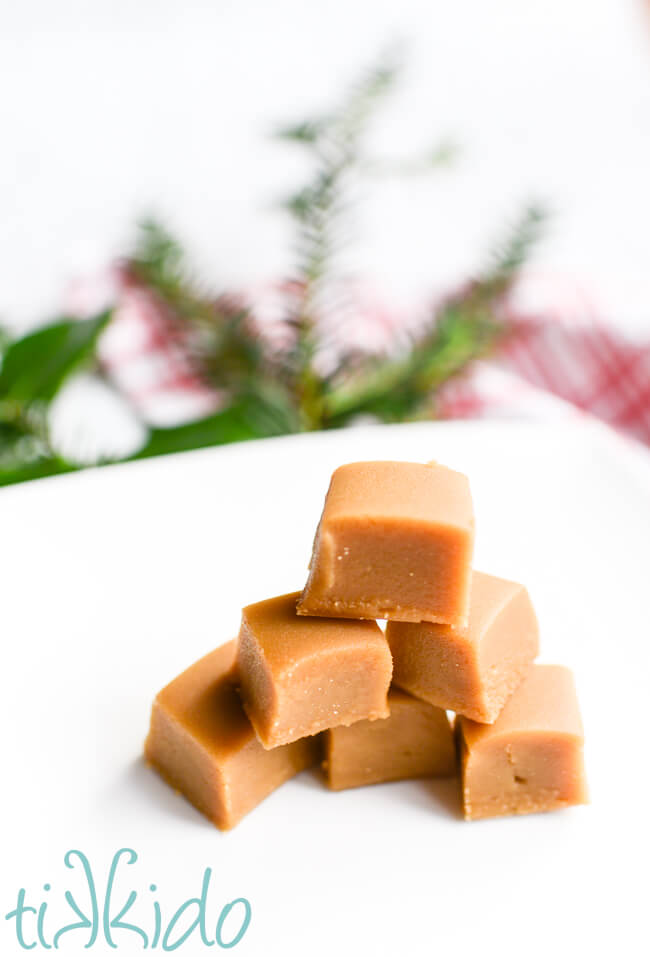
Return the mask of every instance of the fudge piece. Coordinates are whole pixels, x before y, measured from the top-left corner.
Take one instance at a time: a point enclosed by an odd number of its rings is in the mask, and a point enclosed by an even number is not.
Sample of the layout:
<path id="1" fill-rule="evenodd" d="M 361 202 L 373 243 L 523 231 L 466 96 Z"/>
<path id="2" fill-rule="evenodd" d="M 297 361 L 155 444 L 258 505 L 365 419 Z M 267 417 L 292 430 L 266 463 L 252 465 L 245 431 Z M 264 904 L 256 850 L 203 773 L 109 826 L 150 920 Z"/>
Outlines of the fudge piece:
<path id="1" fill-rule="evenodd" d="M 394 664 L 393 680 L 399 687 L 438 706 L 462 714 L 479 722 L 490 723 L 496 720 L 504 704 L 530 668 L 539 650 L 538 626 L 534 610 L 526 589 L 520 584 L 475 571 L 472 578 L 469 618 L 466 629 L 456 630 L 442 624 L 388 622 L 387 633 Z"/>
<path id="2" fill-rule="evenodd" d="M 415 622 L 426 620 L 461 626 L 466 623 L 474 529 L 473 507 L 467 477 L 437 464 L 379 461 L 345 464 L 333 473 L 315 540 L 309 575 L 298 609 L 298 614 L 358 618 L 383 618 Z"/>
<path id="3" fill-rule="evenodd" d="M 145 758 L 172 787 L 179 791 L 220 829 L 229 829 L 282 783 L 319 760 L 319 739 L 307 738 L 271 751 L 265 750 L 259 743 L 241 705 L 234 682 L 235 642 L 231 641 L 199 660 L 164 688 L 154 700 L 149 733 L 145 745 Z"/>
<path id="4" fill-rule="evenodd" d="M 463 807 L 466 819 L 477 819 L 510 814 L 520 814 L 557 809 L 588 802 L 583 756 L 583 730 L 572 674 L 567 668 L 554 665 L 535 665 L 505 706 L 497 721 L 491 725 L 480 724 L 463 717 L 456 718 L 461 767 Z"/>
<path id="5" fill-rule="evenodd" d="M 388 717 L 387 695 L 392 671 L 392 662 L 387 642 L 376 622 L 298 617 L 296 613 L 297 592 L 253 604 L 243 609 L 238 651 L 240 691 L 245 709 L 264 748 L 271 748 L 338 725 L 348 725 L 358 720 Z"/>
<path id="6" fill-rule="evenodd" d="M 323 764 L 329 787 L 336 790 L 407 778 L 450 776 L 456 772 L 455 749 L 451 727 L 445 711 L 413 697 L 393 687 L 387 696 L 391 715 L 383 720 L 358 722 L 348 727 L 338 727 L 325 732 L 325 759 Z"/>

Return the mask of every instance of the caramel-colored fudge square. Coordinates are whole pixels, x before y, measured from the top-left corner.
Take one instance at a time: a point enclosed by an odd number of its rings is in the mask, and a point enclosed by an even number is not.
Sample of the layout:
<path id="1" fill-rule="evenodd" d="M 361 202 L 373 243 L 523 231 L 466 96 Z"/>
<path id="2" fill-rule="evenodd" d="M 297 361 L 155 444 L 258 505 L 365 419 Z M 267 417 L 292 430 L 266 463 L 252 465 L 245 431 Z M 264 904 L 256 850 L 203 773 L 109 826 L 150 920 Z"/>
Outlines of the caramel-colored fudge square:
<path id="1" fill-rule="evenodd" d="M 253 604 L 243 609 L 238 649 L 238 666 L 241 696 L 248 715 L 259 739 L 265 748 L 272 748 L 335 726 L 348 725 L 358 720 L 388 717 L 387 695 L 392 671 L 392 662 L 387 642 L 376 622 L 300 617 L 296 614 L 297 592 Z"/>
<path id="2" fill-rule="evenodd" d="M 268 752 L 260 745 L 244 712 L 236 690 L 234 669 L 237 644 L 232 640 L 199 660 L 164 688 L 154 700 L 149 733 L 145 745 L 145 758 L 175 790 L 180 792 L 220 829 L 229 829 L 281 784 L 302 770 L 316 763 L 320 756 L 320 741 L 311 737 Z"/>
<path id="3" fill-rule="evenodd" d="M 314 544 L 309 576 L 298 609 L 300 615 L 441 622 L 457 627 L 466 624 L 474 528 L 473 508 L 467 477 L 435 463 L 425 464 L 402 462 L 378 461 L 348 464 L 337 469 L 332 477 Z"/>
<path id="4" fill-rule="evenodd" d="M 564 667 L 552 665 L 535 665 L 507 703 L 497 721 L 491 725 L 479 724 L 463 717 L 456 718 L 460 755 L 464 814 L 467 819 L 474 819 L 546 811 L 587 803 L 588 799 L 583 757 L 583 730 L 572 673 Z"/>
<path id="5" fill-rule="evenodd" d="M 339 727 L 325 732 L 325 753 L 324 768 L 329 786 L 333 791 L 389 781 L 411 778 L 452 776 L 456 771 L 455 749 L 451 727 L 446 712 L 392 687 L 388 695 L 390 715 L 387 719 L 372 721 L 360 721 L 348 727 Z"/>
<path id="6" fill-rule="evenodd" d="M 490 723 L 495 721 L 506 701 L 529 670 L 539 650 L 538 624 L 532 604 L 524 585 L 475 571 L 472 578 L 469 618 L 466 628 L 457 630 L 441 624 L 388 622 L 387 633 L 394 664 L 393 680 L 399 687 L 440 707 L 457 712 L 479 722 Z"/>

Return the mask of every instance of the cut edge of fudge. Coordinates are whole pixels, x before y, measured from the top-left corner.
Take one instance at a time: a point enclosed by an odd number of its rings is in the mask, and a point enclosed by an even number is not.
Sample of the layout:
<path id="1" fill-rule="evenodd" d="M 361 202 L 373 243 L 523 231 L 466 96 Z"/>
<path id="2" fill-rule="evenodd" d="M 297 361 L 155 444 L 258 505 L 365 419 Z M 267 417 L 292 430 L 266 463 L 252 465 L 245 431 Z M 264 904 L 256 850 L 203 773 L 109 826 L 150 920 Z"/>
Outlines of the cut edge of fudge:
<path id="1" fill-rule="evenodd" d="M 468 477 L 436 463 L 373 461 L 351 463 L 337 468 L 332 476 L 314 541 L 307 582 L 298 603 L 298 615 L 311 616 L 442 622 L 459 628 L 466 624 L 471 560 L 473 552 L 475 523 Z M 411 489 L 408 480 L 410 475 L 415 478 Z"/>
<path id="2" fill-rule="evenodd" d="M 220 769 L 214 766 L 210 774 L 205 773 L 205 764 L 213 761 L 210 752 L 186 731 L 180 723 L 169 715 L 159 701 L 155 698 L 152 708 L 150 725 L 144 748 L 144 757 L 147 765 L 157 772 L 167 785 L 186 800 L 221 830 L 227 830 L 233 826 L 230 802 L 226 801 L 223 808 L 217 797 L 223 786 L 223 777 Z"/>
<path id="3" fill-rule="evenodd" d="M 479 723 L 494 724 L 505 704 L 529 672 L 539 652 L 539 628 L 535 611 L 526 588 L 519 583 L 473 570 L 472 579 L 472 592 L 495 583 L 503 587 L 502 593 L 487 614 L 481 609 L 479 621 L 474 623 L 479 633 L 472 637 L 472 614 L 470 598 L 470 621 L 465 629 L 457 629 L 443 624 L 427 622 L 413 623 L 389 622 L 387 634 L 394 660 L 394 683 L 411 694 L 439 707 L 454 711 Z M 427 656 L 427 644 L 431 650 L 430 675 L 413 675 L 413 660 L 417 658 L 421 665 Z M 451 672 L 452 689 L 443 687 L 445 670 Z M 466 671 L 466 688 L 458 687 L 458 675 Z M 399 644 L 409 645 L 413 651 L 406 657 Z M 528 627 L 523 631 L 517 617 L 522 617 Z M 472 660 L 468 658 L 468 649 L 473 649 L 475 656 Z M 509 624 L 508 617 L 516 619 Z"/>
<path id="4" fill-rule="evenodd" d="M 260 602 L 243 610 L 237 655 L 237 670 L 239 689 L 244 708 L 258 739 L 264 748 L 271 749 L 331 728 L 364 720 L 377 720 L 389 716 L 387 696 L 392 674 L 392 659 L 387 641 L 376 623 L 358 622 L 364 629 L 350 627 L 350 636 L 338 636 L 335 645 L 321 647 L 310 637 L 308 650 L 301 653 L 298 640 L 294 641 L 297 650 L 285 662 L 286 648 L 275 652 L 271 663 L 247 616 L 248 609 L 267 604 Z M 310 634 L 318 633 L 318 619 L 314 619 Z M 293 593 L 267 602 L 293 599 Z M 348 627 L 338 621 L 337 629 Z"/>
<path id="5" fill-rule="evenodd" d="M 325 563 L 333 568 L 334 562 L 344 562 L 353 550 L 347 545 L 342 544 L 338 547 L 330 531 L 317 535 L 306 584 L 298 599 L 296 611 L 299 616 L 401 621 L 414 623 L 425 622 L 444 624 L 457 629 L 462 629 L 467 625 L 471 585 L 471 561 L 473 553 L 473 535 L 464 535 L 462 544 L 454 543 L 448 547 L 454 552 L 457 578 L 460 583 L 459 591 L 463 596 L 454 613 L 442 611 L 439 602 L 428 604 L 418 601 L 404 601 L 404 590 L 396 586 L 393 594 L 379 593 L 354 597 L 343 597 L 320 592 L 318 578 L 324 574 L 321 565 Z M 401 539 L 405 526 L 409 532 L 409 522 L 389 520 L 384 523 L 385 528 L 381 536 L 384 543 L 387 537 L 387 530 Z M 408 577 L 417 580 L 418 575 L 417 560 L 412 560 L 413 568 L 408 571 Z M 336 529 L 345 536 L 347 522 L 336 522 Z M 370 576 L 375 583 L 381 580 L 381 573 L 374 570 Z M 422 535 L 422 529 L 413 523 L 414 535 Z M 448 560 L 441 563 L 449 566 Z M 401 600 L 397 600 L 398 591 Z"/>
<path id="6" fill-rule="evenodd" d="M 463 716 L 455 717 L 455 730 L 461 777 L 461 793 L 464 817 L 469 820 L 551 811 L 589 803 L 584 757 L 584 733 L 572 674 L 566 667 L 557 665 L 534 665 L 529 676 L 506 705 L 495 725 L 479 724 Z M 483 773 L 488 784 L 483 793 L 473 776 Z"/>
<path id="7" fill-rule="evenodd" d="M 458 772 L 452 727 L 445 711 L 416 698 L 397 688 L 391 687 L 388 696 L 390 716 L 384 720 L 369 722 L 361 721 L 350 726 L 334 728 L 324 732 L 324 757 L 322 766 L 328 788 L 334 792 L 398 780 L 453 777 Z M 409 712 L 414 727 L 408 727 Z"/>
<path id="8" fill-rule="evenodd" d="M 220 830 L 229 830 L 282 784 L 301 771 L 319 762 L 322 741 L 316 738 L 300 740 L 271 752 L 265 751 L 258 741 L 241 705 L 235 686 L 235 641 L 231 641 L 201 658 L 165 686 L 155 698 L 152 706 L 149 730 L 144 747 L 144 759 L 174 791 L 180 794 Z M 206 710 L 212 690 L 222 712 L 216 715 Z M 184 688 L 189 691 L 191 703 L 184 713 L 181 702 Z M 207 680 L 201 670 L 207 666 L 210 676 Z"/>

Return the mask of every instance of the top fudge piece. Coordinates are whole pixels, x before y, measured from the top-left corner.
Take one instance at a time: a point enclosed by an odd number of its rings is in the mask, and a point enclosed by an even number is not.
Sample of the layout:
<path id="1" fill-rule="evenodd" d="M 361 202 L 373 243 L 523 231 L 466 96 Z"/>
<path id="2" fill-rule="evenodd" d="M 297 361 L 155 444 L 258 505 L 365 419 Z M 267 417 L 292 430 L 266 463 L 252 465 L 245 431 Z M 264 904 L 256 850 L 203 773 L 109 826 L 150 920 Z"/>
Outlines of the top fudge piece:
<path id="1" fill-rule="evenodd" d="M 298 606 L 298 614 L 350 618 L 384 618 L 409 622 L 430 621 L 463 628 L 467 620 L 471 562 L 474 539 L 474 515 L 468 480 L 464 475 L 437 464 L 379 461 L 352 463 L 338 468 L 333 474 L 315 539 L 308 580 Z"/>
<path id="2" fill-rule="evenodd" d="M 262 745 L 266 748 L 273 748 L 339 725 L 348 725 L 363 719 L 386 718 L 389 713 L 387 695 L 392 673 L 392 661 L 387 641 L 376 622 L 297 617 L 296 611 L 297 592 L 250 605 L 243 609 L 237 660 L 241 696 L 248 716 Z"/>

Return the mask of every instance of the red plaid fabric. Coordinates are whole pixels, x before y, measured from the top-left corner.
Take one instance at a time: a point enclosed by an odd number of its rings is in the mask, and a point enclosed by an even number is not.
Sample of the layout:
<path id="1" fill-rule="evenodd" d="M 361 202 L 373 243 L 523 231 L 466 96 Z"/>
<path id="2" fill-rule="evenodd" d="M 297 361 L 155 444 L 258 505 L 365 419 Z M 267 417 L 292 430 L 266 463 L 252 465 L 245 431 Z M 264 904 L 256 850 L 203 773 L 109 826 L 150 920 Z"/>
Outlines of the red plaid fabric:
<path id="1" fill-rule="evenodd" d="M 552 394 L 576 409 L 594 416 L 623 432 L 650 445 L 650 344 L 634 344 L 615 334 L 606 326 L 596 322 L 576 324 L 570 321 L 540 318 L 536 319 L 514 319 L 511 324 L 511 333 L 498 355 L 492 361 L 494 367 L 514 374 L 515 378 L 502 376 L 502 389 L 494 391 L 494 378 L 486 377 L 484 364 L 480 364 L 467 376 L 450 385 L 444 391 L 441 399 L 443 415 L 447 417 L 469 417 L 497 412 L 501 414 L 509 405 L 515 414 L 519 405 L 529 405 L 536 392 Z"/>

